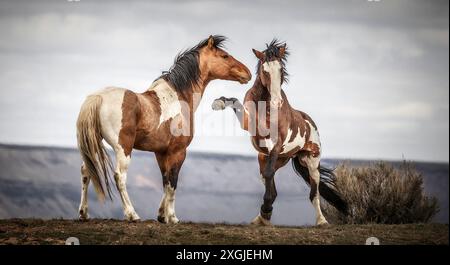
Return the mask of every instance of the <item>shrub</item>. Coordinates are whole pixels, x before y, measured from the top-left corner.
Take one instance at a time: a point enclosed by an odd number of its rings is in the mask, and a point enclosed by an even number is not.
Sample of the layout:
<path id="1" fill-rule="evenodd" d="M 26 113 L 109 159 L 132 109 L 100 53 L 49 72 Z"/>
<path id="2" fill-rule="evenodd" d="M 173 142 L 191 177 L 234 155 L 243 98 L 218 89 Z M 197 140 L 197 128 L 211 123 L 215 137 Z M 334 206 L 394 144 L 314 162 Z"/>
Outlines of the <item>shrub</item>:
<path id="1" fill-rule="evenodd" d="M 436 197 L 426 197 L 423 190 L 423 181 L 421 173 L 417 171 L 412 163 L 404 162 L 401 166 L 396 167 L 386 162 L 378 162 L 367 166 L 355 167 L 351 166 L 347 163 L 340 164 L 335 170 L 336 178 L 336 188 L 343 198 L 348 203 L 349 215 L 344 215 L 322 200 L 323 213 L 328 220 L 333 223 L 357 224 L 372 223 L 392 224 L 411 223 L 424 223 L 429 221 L 439 211 Z"/>

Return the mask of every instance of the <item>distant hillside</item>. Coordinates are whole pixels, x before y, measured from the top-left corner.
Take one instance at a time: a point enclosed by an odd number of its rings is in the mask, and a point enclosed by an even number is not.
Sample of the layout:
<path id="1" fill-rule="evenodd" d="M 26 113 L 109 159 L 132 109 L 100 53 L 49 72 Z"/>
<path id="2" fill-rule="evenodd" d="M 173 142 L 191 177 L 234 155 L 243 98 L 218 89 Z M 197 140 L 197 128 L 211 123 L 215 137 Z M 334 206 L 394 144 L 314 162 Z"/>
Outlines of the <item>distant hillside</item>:
<path id="1" fill-rule="evenodd" d="M 64 148 L 0 145 L 0 218 L 77 218 L 80 190 L 80 159 L 77 149 Z M 189 152 L 181 172 L 177 192 L 176 208 L 178 217 L 183 221 L 210 222 L 248 223 L 258 213 L 264 189 L 259 177 L 257 157 L 239 156 Z M 162 193 L 162 183 L 159 169 L 152 153 L 134 151 L 128 177 L 128 191 L 138 213 L 143 219 L 155 219 Z M 308 198 L 309 190 L 301 178 L 295 175 L 289 163 L 277 173 L 276 180 L 279 195 L 274 205 L 273 223 L 280 225 L 306 225 L 314 223 L 314 212 Z M 439 199 L 441 211 L 433 221 L 448 223 L 448 180 L 449 164 L 418 163 L 416 168 L 424 174 L 425 188 L 428 193 L 435 196 Z M 117 193 L 113 203 L 99 204 L 91 187 L 89 201 L 90 217 L 105 218 L 123 218 L 120 200 Z M 333 166 L 340 161 L 324 159 L 324 165 Z M 356 164 L 366 163 L 369 161 L 351 161 Z"/>

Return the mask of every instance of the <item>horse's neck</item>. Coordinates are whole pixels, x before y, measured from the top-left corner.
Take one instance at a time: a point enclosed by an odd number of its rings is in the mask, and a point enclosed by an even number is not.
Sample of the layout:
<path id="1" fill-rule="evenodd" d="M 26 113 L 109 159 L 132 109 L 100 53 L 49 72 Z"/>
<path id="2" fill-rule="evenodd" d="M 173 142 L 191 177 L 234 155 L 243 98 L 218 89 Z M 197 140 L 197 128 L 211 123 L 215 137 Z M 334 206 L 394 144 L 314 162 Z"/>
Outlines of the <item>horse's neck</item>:
<path id="1" fill-rule="evenodd" d="M 269 91 L 269 89 L 264 86 L 259 78 L 259 76 L 255 81 L 253 88 L 254 92 L 252 93 L 253 95 L 253 101 L 257 104 L 260 102 L 266 102 L 266 107 L 269 108 L 270 106 L 271 95 Z"/>
<path id="2" fill-rule="evenodd" d="M 188 92 L 189 93 L 191 94 L 193 111 L 194 112 L 196 111 L 199 105 L 205 90 L 207 86 L 211 80 L 206 76 L 200 74 L 199 80 L 197 80 L 196 84 L 192 86 Z"/>

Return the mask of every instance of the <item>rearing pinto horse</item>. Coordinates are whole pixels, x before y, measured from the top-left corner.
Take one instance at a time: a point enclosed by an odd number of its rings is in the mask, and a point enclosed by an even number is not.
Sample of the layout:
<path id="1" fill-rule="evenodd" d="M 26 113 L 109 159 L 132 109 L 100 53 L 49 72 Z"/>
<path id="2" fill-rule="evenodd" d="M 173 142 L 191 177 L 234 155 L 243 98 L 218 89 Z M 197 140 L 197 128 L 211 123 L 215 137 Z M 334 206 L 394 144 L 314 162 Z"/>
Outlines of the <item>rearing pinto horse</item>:
<path id="1" fill-rule="evenodd" d="M 286 164 L 291 158 L 296 173 L 303 177 L 307 183 L 311 186 L 310 199 L 316 211 L 317 216 L 316 225 L 328 224 L 321 211 L 320 204 L 320 194 L 336 208 L 345 213 L 348 205 L 340 198 L 334 187 L 335 176 L 332 171 L 320 166 L 321 145 L 316 124 L 306 113 L 296 110 L 291 107 L 281 86 L 287 79 L 287 73 L 285 65 L 288 54 L 286 44 L 273 40 L 263 52 L 252 49 L 259 61 L 257 67 L 257 77 L 252 87 L 246 93 L 243 106 L 237 99 L 222 97 L 214 101 L 212 106 L 214 110 L 220 110 L 231 107 L 234 111 L 243 129 L 250 132 L 253 145 L 258 152 L 258 157 L 260 172 L 265 188 L 264 198 L 259 214 L 251 223 L 259 225 L 269 225 L 273 209 L 272 205 L 277 195 L 274 178 L 275 172 Z M 270 129 L 266 130 L 267 125 Z"/>
<path id="2" fill-rule="evenodd" d="M 223 50 L 223 43 L 226 37 L 216 35 L 202 41 L 192 48 L 181 53 L 175 58 L 174 64 L 169 71 L 165 72 L 157 79 L 153 83 L 148 90 L 142 93 L 135 93 L 129 90 L 121 88 L 108 88 L 87 97 L 81 108 L 77 123 L 77 135 L 78 145 L 83 161 L 81 172 L 82 177 L 81 202 L 79 208 L 79 218 L 83 220 L 88 218 L 88 209 L 87 194 L 88 186 L 91 180 L 100 199 L 105 199 L 105 190 L 112 199 L 109 176 L 110 172 L 114 172 L 114 179 L 122 201 L 125 218 L 132 221 L 139 220 L 127 192 L 126 186 L 127 172 L 133 148 L 141 150 L 154 152 L 161 171 L 164 188 L 164 193 L 158 213 L 158 221 L 165 223 L 178 223 L 175 213 L 175 191 L 177 187 L 178 174 L 186 156 L 186 149 L 193 138 L 193 131 L 194 113 L 209 82 L 216 79 L 237 81 L 243 84 L 248 82 L 251 78 L 251 74 L 247 67 Z M 116 158 L 116 165 L 114 170 L 102 142 L 103 138 L 113 148 Z"/>

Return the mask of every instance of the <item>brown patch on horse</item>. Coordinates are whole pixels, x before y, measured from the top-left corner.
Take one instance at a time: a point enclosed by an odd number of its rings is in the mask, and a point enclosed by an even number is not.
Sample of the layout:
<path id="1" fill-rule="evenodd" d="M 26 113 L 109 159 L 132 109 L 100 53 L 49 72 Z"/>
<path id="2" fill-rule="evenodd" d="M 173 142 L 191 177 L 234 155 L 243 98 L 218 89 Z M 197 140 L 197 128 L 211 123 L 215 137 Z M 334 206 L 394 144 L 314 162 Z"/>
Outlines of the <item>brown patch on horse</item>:
<path id="1" fill-rule="evenodd" d="M 309 196 L 311 203 L 316 196 L 317 194 L 317 188 L 318 184 L 310 177 L 310 185 L 311 189 L 310 192 L 310 196 Z"/>
<path id="2" fill-rule="evenodd" d="M 119 143 L 122 147 L 124 151 L 125 156 L 130 156 L 131 152 L 133 148 L 136 134 L 136 122 L 138 114 L 140 110 L 139 102 L 135 93 L 127 89 L 124 94 L 122 105 L 122 126 L 119 135 Z"/>
<path id="3" fill-rule="evenodd" d="M 315 157 L 318 157 L 320 154 L 320 149 L 319 145 L 310 141 L 309 141 L 304 145 L 303 150 L 309 151 L 311 156 Z"/>
<path id="4" fill-rule="evenodd" d="M 318 130 L 316 125 L 315 123 L 309 115 L 301 111 L 299 111 L 301 114 L 303 118 L 304 119 L 308 121 L 315 129 L 316 131 Z"/>
<path id="5" fill-rule="evenodd" d="M 298 133 L 299 127 L 295 124 L 296 125 L 291 128 L 292 132 L 290 139 L 287 141 L 290 142 L 294 141 L 294 140 L 296 137 Z"/>

